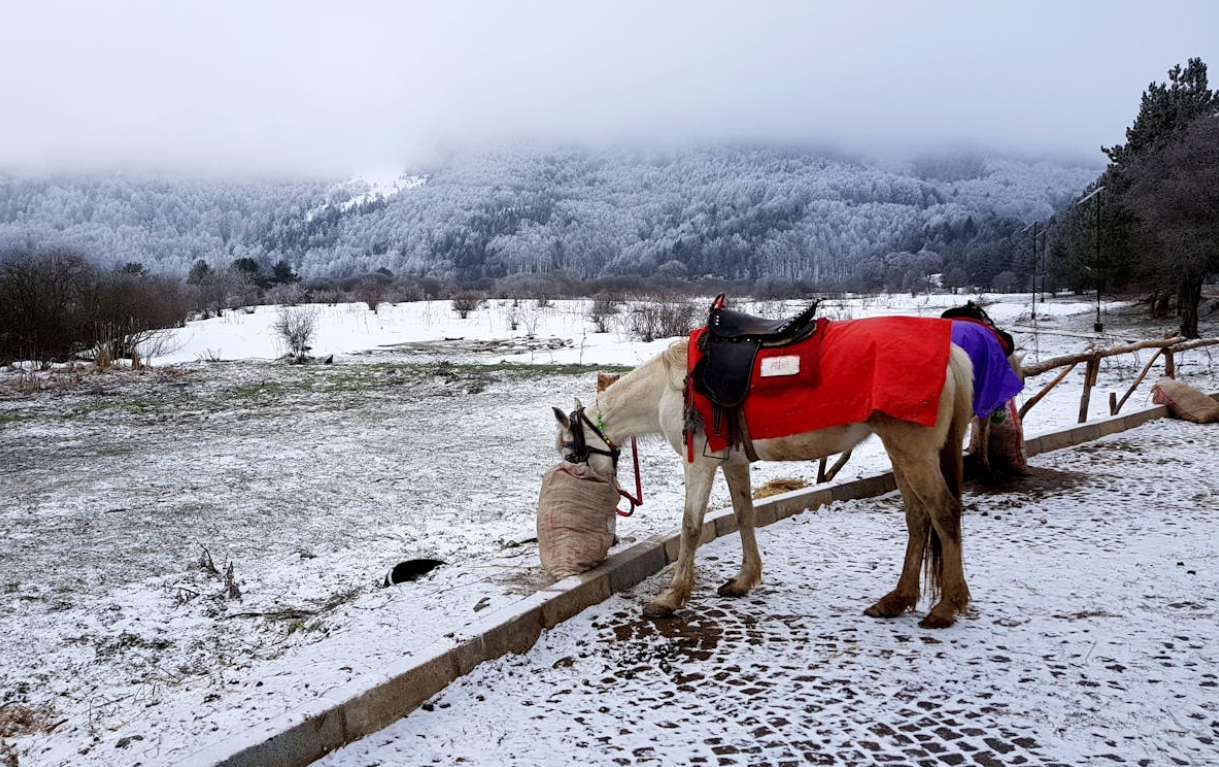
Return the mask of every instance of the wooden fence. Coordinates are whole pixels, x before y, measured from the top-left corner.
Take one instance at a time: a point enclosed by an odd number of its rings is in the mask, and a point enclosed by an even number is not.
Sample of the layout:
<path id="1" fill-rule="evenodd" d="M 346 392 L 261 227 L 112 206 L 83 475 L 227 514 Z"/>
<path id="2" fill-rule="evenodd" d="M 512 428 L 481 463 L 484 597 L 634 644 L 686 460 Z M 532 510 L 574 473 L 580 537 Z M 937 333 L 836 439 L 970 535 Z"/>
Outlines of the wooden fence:
<path id="1" fill-rule="evenodd" d="M 1026 379 L 1058 368 L 1064 369 L 1035 395 L 1025 402 L 1018 412 L 1022 420 L 1027 412 L 1059 384 L 1081 363 L 1085 364 L 1085 373 L 1078 422 L 1083 424 L 1087 419 L 1092 390 L 1096 385 L 1102 359 L 1152 348 L 1156 350 L 1124 395 L 1119 399 L 1115 392 L 1110 394 L 1110 415 L 1116 415 L 1147 375 L 1159 357 L 1164 357 L 1164 376 L 1175 377 L 1175 356 L 1185 351 L 1219 344 L 1219 338 L 1199 339 L 1189 339 L 1179 336 L 1172 336 L 1162 339 L 1147 340 L 1101 349 L 1095 349 L 1080 353 L 1061 356 L 1022 366 Z"/>

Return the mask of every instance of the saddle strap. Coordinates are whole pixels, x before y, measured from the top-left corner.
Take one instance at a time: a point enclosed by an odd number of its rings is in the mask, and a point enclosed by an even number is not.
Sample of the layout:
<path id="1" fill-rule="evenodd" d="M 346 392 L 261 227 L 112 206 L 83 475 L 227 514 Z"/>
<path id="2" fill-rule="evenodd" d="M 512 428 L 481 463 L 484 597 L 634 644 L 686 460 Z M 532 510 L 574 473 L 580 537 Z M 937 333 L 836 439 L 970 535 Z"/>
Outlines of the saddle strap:
<path id="1" fill-rule="evenodd" d="M 746 454 L 748 460 L 752 463 L 760 460 L 752 441 L 748 426 L 744 408 L 738 408 L 736 412 L 738 420 L 737 427 L 737 434 L 739 438 L 740 444 Z"/>

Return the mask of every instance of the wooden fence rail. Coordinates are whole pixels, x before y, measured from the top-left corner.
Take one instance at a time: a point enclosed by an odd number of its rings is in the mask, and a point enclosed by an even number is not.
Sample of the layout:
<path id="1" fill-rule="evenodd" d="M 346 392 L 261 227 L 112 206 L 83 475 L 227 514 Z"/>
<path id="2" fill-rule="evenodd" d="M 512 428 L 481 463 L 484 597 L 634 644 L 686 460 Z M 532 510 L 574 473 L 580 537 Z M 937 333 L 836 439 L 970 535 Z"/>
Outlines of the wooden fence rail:
<path id="1" fill-rule="evenodd" d="M 1086 365 L 1078 422 L 1086 422 L 1092 390 L 1097 384 L 1100 362 L 1104 358 L 1133 353 L 1143 349 L 1154 348 L 1156 352 L 1144 367 L 1134 382 L 1119 400 L 1114 392 L 1110 396 L 1110 415 L 1116 415 L 1147 375 L 1158 358 L 1164 356 L 1165 376 L 1175 377 L 1175 355 L 1187 350 L 1219 344 L 1219 338 L 1197 339 L 1190 340 L 1180 336 L 1172 336 L 1162 339 L 1153 339 L 1102 349 L 1095 349 L 1080 353 L 1060 356 L 1023 366 L 1023 372 L 1026 379 L 1061 367 L 1065 369 L 1020 408 L 1019 415 L 1023 419 L 1027 412 L 1061 382 L 1081 362 Z"/>

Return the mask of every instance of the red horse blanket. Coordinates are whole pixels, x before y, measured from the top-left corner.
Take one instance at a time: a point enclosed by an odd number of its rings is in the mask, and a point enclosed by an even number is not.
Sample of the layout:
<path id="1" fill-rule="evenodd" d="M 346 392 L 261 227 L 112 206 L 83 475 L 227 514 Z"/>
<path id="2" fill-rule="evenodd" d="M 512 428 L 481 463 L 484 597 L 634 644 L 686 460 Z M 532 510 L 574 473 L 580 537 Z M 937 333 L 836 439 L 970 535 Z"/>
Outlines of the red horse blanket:
<path id="1" fill-rule="evenodd" d="M 797 345 L 760 349 L 753 373 L 750 392 L 742 407 L 749 434 L 752 440 L 774 438 L 866 420 L 874 411 L 927 426 L 934 425 L 938 412 L 939 399 L 946 377 L 953 323 L 949 320 L 906 317 L 885 317 L 845 321 L 818 320 L 818 329 L 809 339 Z M 731 443 L 736 430 L 721 414 L 718 419 L 711 402 L 687 383 L 687 402 L 703 423 L 709 451 L 719 451 Z M 706 329 L 692 331 L 689 343 L 689 371 L 703 355 L 697 342 Z"/>

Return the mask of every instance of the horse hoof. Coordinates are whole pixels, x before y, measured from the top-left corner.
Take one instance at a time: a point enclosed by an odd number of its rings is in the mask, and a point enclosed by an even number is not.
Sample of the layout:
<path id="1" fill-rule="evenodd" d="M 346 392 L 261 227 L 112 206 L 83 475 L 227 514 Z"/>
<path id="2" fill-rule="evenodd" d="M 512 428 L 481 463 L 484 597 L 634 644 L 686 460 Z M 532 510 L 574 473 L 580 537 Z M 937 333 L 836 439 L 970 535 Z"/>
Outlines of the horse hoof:
<path id="1" fill-rule="evenodd" d="M 951 627 L 955 622 L 955 616 L 951 615 L 947 617 L 931 612 L 918 623 L 921 628 L 930 629 L 939 629 Z"/>
<path id="2" fill-rule="evenodd" d="M 749 592 L 749 589 L 740 588 L 735 585 L 735 579 L 726 582 L 717 589 L 717 594 L 722 597 L 728 597 L 732 598 L 744 596 Z"/>
<path id="3" fill-rule="evenodd" d="M 864 612 L 865 616 L 876 618 L 892 618 L 897 617 L 906 612 L 909 608 L 902 600 L 893 598 L 891 595 L 883 598 L 868 608 Z"/>
<path id="4" fill-rule="evenodd" d="M 676 609 L 656 602 L 653 602 L 646 605 L 643 609 L 643 617 L 650 619 L 657 619 L 671 617 Z"/>

